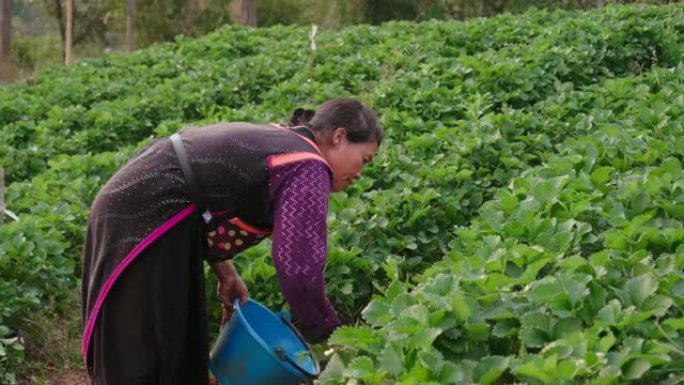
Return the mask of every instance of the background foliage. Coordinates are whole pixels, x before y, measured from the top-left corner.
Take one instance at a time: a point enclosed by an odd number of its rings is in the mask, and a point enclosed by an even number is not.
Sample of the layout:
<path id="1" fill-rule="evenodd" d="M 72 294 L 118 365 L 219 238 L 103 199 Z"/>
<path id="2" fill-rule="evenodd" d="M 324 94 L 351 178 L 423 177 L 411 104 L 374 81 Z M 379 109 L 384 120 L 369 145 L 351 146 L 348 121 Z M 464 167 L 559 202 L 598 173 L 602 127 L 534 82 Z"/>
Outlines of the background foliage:
<path id="1" fill-rule="evenodd" d="M 423 21 L 433 19 L 445 20 L 492 16 L 503 13 L 520 13 L 532 8 L 577 10 L 627 3 L 656 4 L 669 3 L 669 0 L 420 0 L 257 0 L 257 18 L 259 27 L 268 27 L 276 25 L 303 25 L 316 24 L 325 30 L 342 28 L 358 24 L 377 24 L 392 20 Z M 137 16 L 135 22 L 137 48 L 143 48 L 156 43 L 173 41 L 176 36 L 181 35 L 198 37 L 235 20 L 239 0 L 137 0 Z M 14 0 L 13 40 L 12 53 L 13 62 L 22 77 L 29 76 L 38 70 L 63 62 L 65 4 L 63 0 Z M 106 0 L 80 0 L 75 2 L 74 53 L 77 58 L 95 58 L 112 51 L 125 51 L 127 2 Z"/>

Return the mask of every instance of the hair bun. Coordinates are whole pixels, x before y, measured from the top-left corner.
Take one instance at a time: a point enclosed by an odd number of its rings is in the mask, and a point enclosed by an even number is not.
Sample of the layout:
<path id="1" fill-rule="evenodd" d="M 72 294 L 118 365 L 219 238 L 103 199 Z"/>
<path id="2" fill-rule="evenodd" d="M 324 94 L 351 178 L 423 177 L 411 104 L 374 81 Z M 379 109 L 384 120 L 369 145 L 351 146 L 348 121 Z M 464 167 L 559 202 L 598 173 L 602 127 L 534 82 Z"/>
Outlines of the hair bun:
<path id="1" fill-rule="evenodd" d="M 292 127 L 296 126 L 307 125 L 314 116 L 316 111 L 302 108 L 297 108 L 294 112 L 288 123 L 288 126 Z"/>

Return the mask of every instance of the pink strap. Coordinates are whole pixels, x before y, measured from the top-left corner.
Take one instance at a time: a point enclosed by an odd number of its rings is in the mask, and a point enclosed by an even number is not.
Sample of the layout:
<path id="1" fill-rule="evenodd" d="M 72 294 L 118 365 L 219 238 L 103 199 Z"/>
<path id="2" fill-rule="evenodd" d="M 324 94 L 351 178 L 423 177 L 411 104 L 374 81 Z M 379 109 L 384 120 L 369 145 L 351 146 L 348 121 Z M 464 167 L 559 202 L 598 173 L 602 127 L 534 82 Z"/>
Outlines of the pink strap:
<path id="1" fill-rule="evenodd" d="M 87 320 L 82 342 L 82 355 L 87 366 L 87 356 L 90 342 L 99 311 L 104 303 L 106 297 L 116 281 L 127 267 L 142 251 L 181 221 L 196 211 L 196 206 L 192 204 L 187 207 L 176 214 L 147 236 L 143 241 L 136 245 L 122 261 L 116 267 L 110 275 L 100 291 L 96 301 Z"/>

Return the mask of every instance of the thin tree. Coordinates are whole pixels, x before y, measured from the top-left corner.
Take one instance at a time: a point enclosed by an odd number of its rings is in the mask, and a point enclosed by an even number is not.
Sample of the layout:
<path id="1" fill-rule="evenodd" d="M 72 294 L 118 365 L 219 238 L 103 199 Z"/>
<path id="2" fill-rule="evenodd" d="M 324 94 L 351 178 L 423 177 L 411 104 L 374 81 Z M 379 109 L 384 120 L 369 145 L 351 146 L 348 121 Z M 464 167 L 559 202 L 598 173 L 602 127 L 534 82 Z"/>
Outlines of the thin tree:
<path id="1" fill-rule="evenodd" d="M 127 48 L 127 52 L 133 52 L 135 49 L 135 30 L 136 8 L 136 0 L 128 0 L 128 4 L 126 26 Z"/>
<path id="2" fill-rule="evenodd" d="M 12 30 L 11 26 L 12 12 L 12 0 L 1 0 L 0 17 L 0 62 L 10 63 L 11 55 L 11 34 Z"/>
<path id="3" fill-rule="evenodd" d="M 73 30 L 74 0 L 66 0 L 66 20 L 65 43 L 65 65 L 69 65 L 72 64 L 73 60 L 72 48 L 73 44 Z"/>
<path id="4" fill-rule="evenodd" d="M 256 4 L 256 0 L 240 0 L 241 5 L 240 6 L 240 24 L 247 26 L 256 27 L 257 25 Z"/>

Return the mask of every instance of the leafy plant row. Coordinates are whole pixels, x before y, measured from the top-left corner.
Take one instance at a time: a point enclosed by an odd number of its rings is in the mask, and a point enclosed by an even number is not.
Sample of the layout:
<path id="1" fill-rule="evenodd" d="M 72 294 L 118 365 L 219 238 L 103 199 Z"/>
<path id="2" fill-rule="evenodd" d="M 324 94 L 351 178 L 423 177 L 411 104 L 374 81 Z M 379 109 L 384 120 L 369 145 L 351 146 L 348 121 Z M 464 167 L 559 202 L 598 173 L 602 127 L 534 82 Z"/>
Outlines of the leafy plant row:
<path id="1" fill-rule="evenodd" d="M 307 57 L 307 45 L 300 42 L 306 35 L 306 28 L 285 27 L 251 30 L 228 26 L 201 39 L 179 38 L 176 44 L 159 45 L 125 59 L 115 56 L 90 62 L 69 72 L 70 78 L 63 78 L 64 69 L 53 69 L 32 82 L 32 87 L 15 86 L 8 95 L 2 95 L 2 125 L 10 123 L 23 117 L 44 118 L 51 107 L 56 106 L 64 107 L 75 104 L 88 107 L 97 102 L 129 97 L 144 91 L 141 86 L 153 88 L 163 82 L 183 75 L 190 66 L 201 61 L 219 61 L 223 64 L 241 58 L 257 55 L 272 55 L 283 49 L 294 59 L 299 61 Z M 358 53 L 360 48 L 375 47 L 381 44 L 393 44 L 392 50 L 382 47 L 389 57 L 396 58 L 392 53 L 395 46 L 410 46 L 414 49 L 426 48 L 427 53 L 437 51 L 439 56 L 459 56 L 463 54 L 471 55 L 481 51 L 500 48 L 510 44 L 521 44 L 546 32 L 547 28 L 578 17 L 578 13 L 537 11 L 515 16 L 503 15 L 494 20 L 478 19 L 462 23 L 430 22 L 426 23 L 392 22 L 381 27 L 359 26 L 336 33 L 324 33 L 320 35 L 319 42 L 336 51 L 330 53 L 332 57 Z M 583 16 L 603 19 L 607 16 L 594 13 Z M 635 11 L 625 12 L 622 18 L 634 17 Z"/>
<path id="2" fill-rule="evenodd" d="M 350 94 L 364 96 L 380 109 L 398 109 L 424 122 L 423 127 L 431 131 L 437 121 L 450 126 L 467 115 L 463 107 L 475 95 L 486 95 L 482 102 L 496 110 L 510 106 L 518 108 L 533 104 L 555 93 L 559 82 L 579 87 L 594 83 L 602 79 L 641 71 L 653 65 L 668 67 L 676 64 L 681 52 L 683 9 L 680 5 L 660 8 L 623 8 L 587 14 L 538 12 L 514 24 L 506 17 L 470 23 L 434 22 L 408 27 L 406 23 L 389 24 L 385 27 L 358 27 L 340 34 L 321 34 L 311 67 L 304 29 L 280 27 L 272 30 L 250 33 L 234 28 L 227 28 L 198 41 L 181 39 L 177 45 L 160 47 L 128 58 L 113 57 L 97 62 L 85 62 L 70 69 L 53 72 L 40 79 L 35 87 L 9 89 L 0 102 L 0 116 L 7 117 L 1 131 L 5 145 L 0 147 L 0 165 L 7 167 L 10 181 L 26 179 L 45 170 L 46 160 L 59 154 L 111 151 L 126 143 L 134 143 L 150 135 L 156 127 L 206 119 L 255 120 L 257 116 L 281 121 L 295 106 Z M 495 29 L 501 29 L 488 44 L 482 36 Z M 540 23 L 543 27 L 530 27 L 531 23 L 545 18 L 555 22 Z M 443 47 L 453 47 L 453 51 L 445 52 Z"/>
<path id="3" fill-rule="evenodd" d="M 400 255 L 403 259 L 401 270 L 408 275 L 418 273 L 448 253 L 450 241 L 460 227 L 467 226 L 480 215 L 482 203 L 491 200 L 501 187 L 509 186 L 511 180 L 559 150 L 567 139 L 591 133 L 605 124 L 618 124 L 637 115 L 642 119 L 654 119 L 653 105 L 662 110 L 666 104 L 668 89 L 681 80 L 676 71 L 652 71 L 637 78 L 614 79 L 581 91 L 561 92 L 555 96 L 526 110 L 510 110 L 503 113 L 489 113 L 460 122 L 456 127 L 438 129 L 434 133 L 418 135 L 403 142 L 388 143 L 360 183 L 357 191 L 333 197 L 330 239 L 335 248 L 331 252 L 331 261 L 328 268 L 333 290 L 353 315 L 366 303 L 374 288 L 371 282 L 357 280 L 358 275 L 372 277 L 372 282 L 383 282 L 385 274 L 380 267 L 387 255 Z"/>
<path id="4" fill-rule="evenodd" d="M 0 383 L 11 385 L 17 383 L 15 373 L 24 363 L 24 338 L 31 338 L 24 331 L 27 320 L 38 311 L 48 309 L 57 314 L 61 313 L 67 301 L 74 299 L 68 295 L 76 286 L 80 275 L 80 256 L 82 252 L 85 222 L 90 204 L 95 194 L 110 175 L 125 162 L 128 152 L 116 153 L 106 153 L 95 155 L 63 155 L 49 162 L 49 170 L 27 182 L 13 183 L 6 191 L 6 204 L 20 215 L 20 222 L 9 222 L 0 227 L 0 322 Z"/>
<path id="5" fill-rule="evenodd" d="M 443 261 L 436 263 L 413 281 L 403 277 L 398 257 L 389 256 L 383 268 L 391 281 L 362 312 L 366 324 L 337 330 L 330 342 L 339 346 L 325 373 L 322 384 L 351 383 L 382 384 L 395 381 L 404 384 L 478 383 L 581 384 L 648 383 L 674 384 L 681 381 L 684 284 L 684 185 L 682 178 L 684 115 L 683 79 L 681 68 L 668 71 L 655 71 L 651 76 L 664 79 L 660 91 L 633 101 L 616 122 L 597 122 L 594 131 L 566 139 L 557 154 L 547 153 L 541 166 L 530 168 L 497 191 L 494 199 L 483 204 L 478 218 L 452 235 Z"/>

